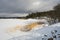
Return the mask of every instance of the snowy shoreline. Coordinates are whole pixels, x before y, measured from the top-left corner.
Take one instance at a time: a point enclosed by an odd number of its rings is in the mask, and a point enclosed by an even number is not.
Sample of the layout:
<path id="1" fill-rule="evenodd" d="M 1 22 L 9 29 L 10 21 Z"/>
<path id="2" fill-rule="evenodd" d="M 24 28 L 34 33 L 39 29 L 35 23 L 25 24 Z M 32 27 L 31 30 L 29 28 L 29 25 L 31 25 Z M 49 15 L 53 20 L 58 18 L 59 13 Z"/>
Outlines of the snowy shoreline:
<path id="1" fill-rule="evenodd" d="M 29 24 L 33 22 L 37 22 L 39 20 L 34 19 L 30 19 L 26 20 L 27 19 L 23 20 L 25 19 L 0 19 L 0 40 L 19 40 L 17 39 L 24 40 L 38 40 L 36 39 L 40 40 L 41 39 L 42 40 L 41 37 L 42 36 L 46 34 L 48 35 L 47 39 L 48 38 L 52 36 L 51 33 L 51 31 L 55 30 L 59 31 L 57 32 L 60 33 L 60 23 L 53 24 L 53 25 L 41 28 L 40 28 L 36 30 L 34 29 L 28 32 L 23 32 L 16 30 L 18 31 L 14 32 L 7 33 L 6 29 L 7 31 L 7 28 L 11 28 L 9 27 L 13 28 L 17 26 L 15 25 L 19 25 L 23 26 L 27 24 Z M 13 39 L 10 39 L 11 38 Z"/>

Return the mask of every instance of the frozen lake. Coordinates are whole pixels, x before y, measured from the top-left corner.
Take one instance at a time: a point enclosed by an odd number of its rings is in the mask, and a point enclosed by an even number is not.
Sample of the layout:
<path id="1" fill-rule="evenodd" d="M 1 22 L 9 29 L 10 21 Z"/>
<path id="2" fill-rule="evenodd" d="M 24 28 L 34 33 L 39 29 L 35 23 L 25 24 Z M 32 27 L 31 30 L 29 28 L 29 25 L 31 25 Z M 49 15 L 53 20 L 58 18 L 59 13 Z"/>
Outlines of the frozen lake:
<path id="1" fill-rule="evenodd" d="M 10 38 L 18 36 L 26 35 L 30 34 L 30 30 L 29 32 L 22 32 L 18 30 L 13 29 L 17 27 L 15 26 L 24 26 L 31 23 L 39 21 L 37 20 L 33 19 L 35 20 L 27 19 L 29 20 L 23 19 L 0 19 L 0 40 L 8 40 Z"/>
<path id="2" fill-rule="evenodd" d="M 0 40 L 6 40 L 17 37 L 16 39 L 12 39 L 12 40 L 16 40 L 17 39 L 18 40 L 20 37 L 20 40 L 35 40 L 39 39 L 40 40 L 41 36 L 43 36 L 45 34 L 49 34 L 49 36 L 52 36 L 48 33 L 51 33 L 49 32 L 55 29 L 58 29 L 60 33 L 60 29 L 58 28 L 60 28 L 60 24 L 53 25 L 48 27 L 48 24 L 47 25 L 45 24 L 44 28 L 42 24 L 37 25 L 39 24 L 35 23 L 40 21 L 43 22 L 47 22 L 45 20 L 41 20 L 31 19 L 0 19 Z M 21 26 L 23 28 L 27 26 L 25 25 L 29 26 L 30 29 L 30 27 L 34 29 L 30 30 L 32 31 L 25 32 L 20 30 Z M 47 27 L 45 27 L 46 25 Z M 31 27 L 31 26 L 32 26 L 33 27 Z M 56 28 L 56 26 L 57 26 L 57 27 Z M 50 30 L 49 31 L 49 29 L 50 29 Z"/>

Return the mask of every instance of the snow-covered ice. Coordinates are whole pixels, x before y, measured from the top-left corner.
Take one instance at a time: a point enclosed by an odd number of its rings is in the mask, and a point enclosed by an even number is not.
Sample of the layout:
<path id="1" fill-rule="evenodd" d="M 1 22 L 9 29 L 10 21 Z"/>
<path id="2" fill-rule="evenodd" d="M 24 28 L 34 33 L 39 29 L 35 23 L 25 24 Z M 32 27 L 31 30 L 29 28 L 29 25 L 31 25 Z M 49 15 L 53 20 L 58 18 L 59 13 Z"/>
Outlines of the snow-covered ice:
<path id="1" fill-rule="evenodd" d="M 60 32 L 60 23 L 58 23 L 44 27 L 39 27 L 36 29 L 37 28 L 30 30 L 32 31 L 24 32 L 16 30 L 15 32 L 7 32 L 7 29 L 16 27 L 18 25 L 23 26 L 29 24 L 33 22 L 41 21 L 42 22 L 46 22 L 48 21 L 44 21 L 33 19 L 23 19 L 25 20 L 21 19 L 0 19 L 0 40 L 42 40 L 42 38 L 47 38 L 45 39 L 52 37 L 51 32 L 52 31 L 56 30 L 59 31 L 55 34 L 59 34 Z M 44 37 L 44 35 L 47 35 L 47 37 Z M 48 25 L 47 23 L 46 25 Z M 60 40 L 59 38 L 58 40 Z M 38 26 L 39 26 L 39 25 L 38 24 Z"/>

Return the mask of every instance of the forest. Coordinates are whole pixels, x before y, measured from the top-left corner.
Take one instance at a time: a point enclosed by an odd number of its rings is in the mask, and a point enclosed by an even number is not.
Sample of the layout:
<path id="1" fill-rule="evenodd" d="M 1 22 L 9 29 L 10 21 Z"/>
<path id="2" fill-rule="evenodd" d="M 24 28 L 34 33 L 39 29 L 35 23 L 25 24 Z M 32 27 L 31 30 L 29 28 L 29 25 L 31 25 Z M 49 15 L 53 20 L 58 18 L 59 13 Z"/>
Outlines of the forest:
<path id="1" fill-rule="evenodd" d="M 25 17 L 28 19 L 29 18 L 41 17 L 44 16 L 54 18 L 54 19 L 58 18 L 60 22 L 60 4 L 56 5 L 53 9 L 55 10 L 46 11 L 44 12 L 40 12 L 32 13 Z"/>

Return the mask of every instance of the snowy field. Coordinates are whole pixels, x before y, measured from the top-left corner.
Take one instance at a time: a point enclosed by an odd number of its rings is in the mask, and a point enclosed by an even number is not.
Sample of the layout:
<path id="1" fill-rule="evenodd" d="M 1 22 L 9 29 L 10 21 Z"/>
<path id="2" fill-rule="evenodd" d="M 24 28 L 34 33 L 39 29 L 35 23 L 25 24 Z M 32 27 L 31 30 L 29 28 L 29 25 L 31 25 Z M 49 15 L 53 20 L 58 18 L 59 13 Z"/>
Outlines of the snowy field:
<path id="1" fill-rule="evenodd" d="M 51 31 L 57 30 L 57 33 L 56 33 L 58 39 L 57 40 L 60 40 L 60 38 L 59 39 L 57 34 L 60 34 L 60 23 L 56 23 L 57 24 L 49 25 L 48 22 L 46 20 L 37 20 L 37 19 L 0 19 L 0 40 L 42 40 L 43 37 L 45 39 L 47 40 L 48 38 L 52 37 L 52 35 L 51 35 Z M 26 25 L 28 25 L 30 29 L 30 26 L 32 26 L 30 31 L 27 31 L 25 32 L 25 31 L 21 31 L 21 29 L 24 29 L 24 27 L 28 27 Z M 40 24 L 37 24 L 37 22 L 44 22 L 44 24 L 41 24 L 41 23 Z M 47 37 L 44 36 L 44 35 L 47 35 Z M 31 25 L 29 26 L 29 25 Z M 25 30 L 26 30 L 26 29 Z M 56 39 L 55 40 L 56 40 Z"/>

